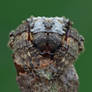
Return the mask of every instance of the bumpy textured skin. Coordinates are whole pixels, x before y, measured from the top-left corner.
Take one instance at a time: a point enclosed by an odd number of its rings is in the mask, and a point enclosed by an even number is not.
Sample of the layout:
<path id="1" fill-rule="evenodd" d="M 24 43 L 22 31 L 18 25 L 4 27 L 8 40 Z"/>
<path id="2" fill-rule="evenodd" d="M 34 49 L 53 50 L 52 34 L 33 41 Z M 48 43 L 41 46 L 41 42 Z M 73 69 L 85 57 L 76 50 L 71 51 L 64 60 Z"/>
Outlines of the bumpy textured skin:
<path id="1" fill-rule="evenodd" d="M 72 24 L 70 20 L 65 18 L 66 17 L 50 17 L 52 18 L 44 17 L 33 17 L 29 18 L 20 25 L 18 26 L 16 30 L 11 32 L 10 35 L 9 46 L 13 51 L 13 55 L 12 55 L 17 72 L 17 77 L 16 79 L 19 85 L 21 92 L 78 92 L 78 84 L 79 86 L 78 76 L 74 67 L 74 63 L 81 51 L 83 51 L 84 47 L 84 38 L 80 35 L 76 29 L 72 28 Z"/>

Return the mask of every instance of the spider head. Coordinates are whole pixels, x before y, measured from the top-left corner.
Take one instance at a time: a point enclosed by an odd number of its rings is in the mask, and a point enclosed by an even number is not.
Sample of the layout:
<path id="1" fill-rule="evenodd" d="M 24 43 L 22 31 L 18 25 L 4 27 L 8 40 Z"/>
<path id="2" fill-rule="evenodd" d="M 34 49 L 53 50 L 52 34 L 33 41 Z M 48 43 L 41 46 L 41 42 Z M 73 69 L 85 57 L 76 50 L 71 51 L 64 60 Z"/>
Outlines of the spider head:
<path id="1" fill-rule="evenodd" d="M 65 27 L 66 25 L 67 22 L 68 24 L 68 20 L 66 20 L 66 19 L 62 17 L 60 18 L 56 17 L 52 18 L 51 16 L 51 18 L 43 17 L 34 17 L 30 19 L 28 19 L 30 28 L 30 31 L 33 37 L 33 41 L 32 41 L 35 47 L 37 48 L 44 54 L 54 53 L 62 44 L 63 36 L 67 34 L 66 33 L 67 28 Z"/>

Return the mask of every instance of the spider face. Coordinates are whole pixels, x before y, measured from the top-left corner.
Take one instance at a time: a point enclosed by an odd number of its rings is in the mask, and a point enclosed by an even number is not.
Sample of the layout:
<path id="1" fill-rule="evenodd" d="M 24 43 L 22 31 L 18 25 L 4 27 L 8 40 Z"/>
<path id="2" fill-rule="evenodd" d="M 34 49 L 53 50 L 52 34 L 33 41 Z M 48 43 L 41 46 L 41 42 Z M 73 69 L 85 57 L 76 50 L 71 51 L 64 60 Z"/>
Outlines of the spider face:
<path id="1" fill-rule="evenodd" d="M 36 17 L 32 18 L 31 21 L 29 18 L 28 20 L 30 28 L 30 32 L 32 33 L 33 38 L 33 42 L 34 46 L 40 50 L 43 54 L 48 54 L 53 53 L 62 45 L 62 41 L 63 37 L 66 33 L 65 27 L 68 20 L 66 20 L 62 17 L 63 18 L 56 18 L 58 17 L 53 18 L 39 17 L 34 18 Z"/>

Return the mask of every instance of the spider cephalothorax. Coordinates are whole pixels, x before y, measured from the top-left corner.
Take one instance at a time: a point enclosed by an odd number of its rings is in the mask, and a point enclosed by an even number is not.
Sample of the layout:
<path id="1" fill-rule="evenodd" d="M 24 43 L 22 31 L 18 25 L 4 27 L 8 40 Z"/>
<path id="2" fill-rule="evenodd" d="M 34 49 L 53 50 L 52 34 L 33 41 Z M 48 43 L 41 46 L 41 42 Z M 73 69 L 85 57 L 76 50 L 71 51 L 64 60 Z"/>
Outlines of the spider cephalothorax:
<path id="1" fill-rule="evenodd" d="M 70 20 L 63 17 L 49 17 L 51 18 L 45 17 L 32 17 L 30 18 L 29 18 L 20 25 L 16 30 L 17 31 L 12 31 L 10 34 L 10 38 L 9 45 L 14 52 L 13 55 L 14 63 L 16 67 L 17 73 L 17 80 L 22 91 L 23 92 L 77 92 L 78 86 L 78 77 L 74 68 L 73 63 L 77 58 L 80 53 L 83 49 L 84 48 L 83 44 L 84 40 L 82 36 L 80 35 L 79 34 L 76 29 L 72 28 L 72 23 Z"/>

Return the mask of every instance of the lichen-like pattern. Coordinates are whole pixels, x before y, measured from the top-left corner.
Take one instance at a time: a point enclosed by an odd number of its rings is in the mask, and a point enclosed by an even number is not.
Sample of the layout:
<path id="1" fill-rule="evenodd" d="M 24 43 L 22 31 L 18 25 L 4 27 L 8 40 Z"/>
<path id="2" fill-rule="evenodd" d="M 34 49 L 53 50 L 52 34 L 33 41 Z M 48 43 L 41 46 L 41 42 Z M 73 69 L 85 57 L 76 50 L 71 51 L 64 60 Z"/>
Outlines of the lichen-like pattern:
<path id="1" fill-rule="evenodd" d="M 74 67 L 74 63 L 81 51 L 83 51 L 84 47 L 84 38 L 80 35 L 76 29 L 72 28 L 72 22 L 64 17 L 49 17 L 51 18 L 45 17 L 31 17 L 21 23 L 23 24 L 18 26 L 16 30 L 11 32 L 10 34 L 9 47 L 13 50 L 13 54 L 12 55 L 16 69 L 17 73 L 17 77 L 16 79 L 19 85 L 21 92 L 78 92 L 78 84 L 79 86 L 78 76 Z"/>

